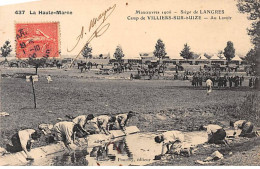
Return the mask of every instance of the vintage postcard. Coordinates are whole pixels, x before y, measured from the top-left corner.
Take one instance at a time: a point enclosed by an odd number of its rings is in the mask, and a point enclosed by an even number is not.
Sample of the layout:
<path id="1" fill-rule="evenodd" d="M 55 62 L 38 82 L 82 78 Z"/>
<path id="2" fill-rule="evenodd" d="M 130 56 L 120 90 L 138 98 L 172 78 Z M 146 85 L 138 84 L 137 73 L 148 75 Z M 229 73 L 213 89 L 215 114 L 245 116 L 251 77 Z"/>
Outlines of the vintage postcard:
<path id="1" fill-rule="evenodd" d="M 259 74 L 260 0 L 93 0 L 20 0 L 0 3 L 0 118 L 0 166 L 156 166 L 259 166 L 260 162 L 260 115 Z"/>

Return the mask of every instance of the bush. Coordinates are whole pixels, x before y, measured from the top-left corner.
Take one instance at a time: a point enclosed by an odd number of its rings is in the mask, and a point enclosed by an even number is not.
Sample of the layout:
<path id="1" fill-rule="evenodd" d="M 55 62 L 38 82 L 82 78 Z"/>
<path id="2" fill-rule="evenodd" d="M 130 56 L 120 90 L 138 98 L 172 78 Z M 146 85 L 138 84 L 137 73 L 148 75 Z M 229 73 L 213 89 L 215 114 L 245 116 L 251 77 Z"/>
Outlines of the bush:
<path id="1" fill-rule="evenodd" d="M 260 98 L 258 94 L 259 93 L 250 93 L 252 94 L 247 94 L 245 97 L 245 99 L 240 106 L 237 107 L 238 111 L 236 112 L 238 113 L 237 116 L 239 119 L 244 119 L 253 122 L 255 124 L 260 124 L 260 108 L 259 104 Z"/>

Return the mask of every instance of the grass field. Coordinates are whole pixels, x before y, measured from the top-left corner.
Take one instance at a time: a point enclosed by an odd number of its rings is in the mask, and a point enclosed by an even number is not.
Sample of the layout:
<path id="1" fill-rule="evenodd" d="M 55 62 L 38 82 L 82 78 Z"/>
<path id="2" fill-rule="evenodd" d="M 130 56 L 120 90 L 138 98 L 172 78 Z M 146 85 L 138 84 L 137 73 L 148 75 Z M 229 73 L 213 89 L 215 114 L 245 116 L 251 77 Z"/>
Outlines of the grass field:
<path id="1" fill-rule="evenodd" d="M 158 80 L 134 80 L 132 81 L 124 79 L 118 80 L 111 80 L 100 78 L 95 78 L 85 77 L 84 73 L 80 75 L 77 71 L 51 70 L 44 70 L 42 68 L 39 72 L 39 81 L 35 83 L 36 94 L 37 98 L 37 109 L 33 109 L 33 99 L 31 83 L 26 82 L 24 78 L 4 77 L 1 80 L 1 112 L 8 112 L 11 116 L 1 117 L 0 129 L 1 133 L 0 147 L 4 147 L 14 132 L 22 128 L 37 128 L 38 124 L 43 123 L 54 123 L 58 122 L 57 117 L 66 120 L 65 115 L 70 115 L 75 116 L 88 113 L 99 114 L 115 114 L 132 110 L 139 113 L 129 123 L 138 126 L 141 131 L 171 130 L 176 129 L 187 131 L 196 130 L 201 124 L 215 123 L 227 127 L 231 119 L 236 120 L 243 116 L 243 112 L 253 109 L 254 113 L 246 112 L 249 116 L 245 116 L 259 126 L 259 123 L 259 91 L 254 90 L 247 87 L 218 89 L 214 89 L 211 94 L 207 97 L 205 87 L 195 88 L 191 86 L 190 82 L 186 81 Z M 13 75 L 17 73 L 30 72 L 34 72 L 34 69 L 8 69 L 2 70 L 2 74 L 9 74 Z M 53 82 L 48 84 L 46 78 L 47 73 L 52 75 Z M 254 95 L 254 99 L 252 103 L 246 100 L 250 95 Z"/>

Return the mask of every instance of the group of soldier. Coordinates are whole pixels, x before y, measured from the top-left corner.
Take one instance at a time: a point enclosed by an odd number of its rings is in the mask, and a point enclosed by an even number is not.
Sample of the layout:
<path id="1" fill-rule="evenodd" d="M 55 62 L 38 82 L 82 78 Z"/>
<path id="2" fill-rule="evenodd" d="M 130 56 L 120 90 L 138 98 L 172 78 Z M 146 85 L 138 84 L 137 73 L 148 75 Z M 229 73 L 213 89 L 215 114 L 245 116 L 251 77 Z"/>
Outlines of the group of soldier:
<path id="1" fill-rule="evenodd" d="M 29 129 L 21 130 L 14 134 L 11 138 L 12 145 L 8 144 L 6 146 L 6 151 L 13 153 L 21 151 L 24 151 L 27 156 L 27 160 L 34 160 L 30 153 L 30 150 L 33 142 L 37 140 L 43 135 L 47 137 L 48 143 L 58 142 L 62 142 L 70 150 L 74 150 L 76 147 L 75 141 L 79 138 L 84 138 L 86 139 L 88 135 L 93 134 L 97 134 L 102 133 L 108 135 L 110 134 L 110 130 L 121 130 L 125 133 L 127 122 L 128 124 L 129 119 L 135 115 L 135 114 L 132 110 L 127 113 L 123 113 L 116 115 L 108 116 L 110 115 L 102 115 L 95 117 L 93 114 L 83 115 L 73 118 L 71 116 L 67 116 L 72 119 L 68 121 L 60 121 L 54 125 L 50 124 L 40 124 L 37 129 Z"/>
<path id="2" fill-rule="evenodd" d="M 256 132 L 252 132 L 254 127 L 252 123 L 246 120 L 239 120 L 234 122 L 230 120 L 230 129 L 234 130 L 233 135 L 229 136 L 227 136 L 227 134 L 224 128 L 216 124 L 202 125 L 200 126 L 199 130 L 204 130 L 206 131 L 208 136 L 208 141 L 206 141 L 210 144 L 223 144 L 228 145 L 228 142 L 226 141 L 226 137 L 234 137 L 232 138 L 241 137 L 251 137 L 258 136 L 260 135 Z M 190 149 L 184 148 L 186 147 L 182 144 L 185 142 L 185 138 L 183 132 L 175 130 L 171 131 L 168 131 L 161 134 L 155 137 L 154 139 L 156 143 L 163 143 L 162 146 L 162 150 L 160 155 L 155 157 L 161 157 L 166 154 L 176 154 L 185 153 L 189 155 L 192 153 Z M 164 151 L 165 147 L 168 148 L 166 152 Z"/>
<path id="3" fill-rule="evenodd" d="M 192 82 L 192 86 L 196 87 L 197 86 L 202 86 L 203 80 L 204 79 L 209 79 L 213 82 L 213 86 L 222 87 L 238 87 L 243 85 L 244 77 L 242 76 L 228 76 L 230 77 L 224 76 L 225 77 L 217 76 L 209 76 L 203 77 L 205 76 L 200 76 L 194 75 L 191 82 Z"/>
<path id="4" fill-rule="evenodd" d="M 124 133 L 126 130 L 126 126 L 130 118 L 137 114 L 130 110 L 129 112 L 111 116 L 107 115 L 101 115 L 96 117 L 92 114 L 85 115 L 81 115 L 74 118 L 70 116 L 66 116 L 72 120 L 64 121 L 60 121 L 54 125 L 48 124 L 40 124 L 37 129 L 29 129 L 21 130 L 14 134 L 11 139 L 12 145 L 8 144 L 6 150 L 12 153 L 20 151 L 24 151 L 27 156 L 27 160 L 34 160 L 30 153 L 31 146 L 34 141 L 39 139 L 43 134 L 49 138 L 48 143 L 60 142 L 64 144 L 69 150 L 75 150 L 77 146 L 76 141 L 80 138 L 84 138 L 87 142 L 87 136 L 93 134 L 97 134 L 101 133 L 109 135 L 111 130 L 122 130 Z M 183 149 L 183 144 L 185 140 L 183 132 L 175 130 L 171 131 L 168 131 L 158 135 L 153 139 L 157 143 L 162 143 L 162 151 L 159 158 L 168 153 L 175 153 L 179 154 Z M 206 130 L 208 135 L 208 144 L 228 144 L 225 139 L 227 135 L 225 130 L 221 126 L 214 124 L 200 126 L 199 130 Z M 230 125 L 234 130 L 233 136 L 236 137 L 236 136 L 245 137 L 258 136 L 258 132 L 253 132 L 253 125 L 251 122 L 244 120 L 240 120 L 235 122 L 230 121 Z M 165 147 L 168 149 L 164 152 Z M 190 149 L 188 152 L 191 153 Z"/>
<path id="5" fill-rule="evenodd" d="M 251 88 L 255 88 L 259 87 L 259 78 L 255 76 L 256 77 L 251 77 L 249 80 L 249 87 Z"/>

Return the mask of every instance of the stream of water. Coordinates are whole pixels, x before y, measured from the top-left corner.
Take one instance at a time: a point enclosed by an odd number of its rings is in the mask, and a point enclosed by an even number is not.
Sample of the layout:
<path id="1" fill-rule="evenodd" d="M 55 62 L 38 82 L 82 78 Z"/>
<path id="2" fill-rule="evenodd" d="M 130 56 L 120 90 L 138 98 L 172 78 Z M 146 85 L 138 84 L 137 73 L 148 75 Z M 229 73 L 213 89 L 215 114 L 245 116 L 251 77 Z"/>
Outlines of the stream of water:
<path id="1" fill-rule="evenodd" d="M 48 166 L 52 165 L 59 166 L 71 165 L 92 166 L 117 166 L 124 165 L 122 166 L 137 165 L 146 165 L 154 162 L 155 155 L 159 155 L 162 149 L 162 145 L 155 143 L 154 138 L 157 135 L 154 133 L 138 133 L 123 137 L 120 139 L 113 141 L 104 143 L 94 147 L 82 147 L 82 149 L 70 153 L 66 152 L 61 152 L 49 155 L 44 158 L 30 162 L 26 165 L 43 165 Z M 185 132 L 185 141 L 184 145 L 188 147 L 190 146 L 194 146 L 205 143 L 207 140 L 207 136 L 205 132 Z"/>

